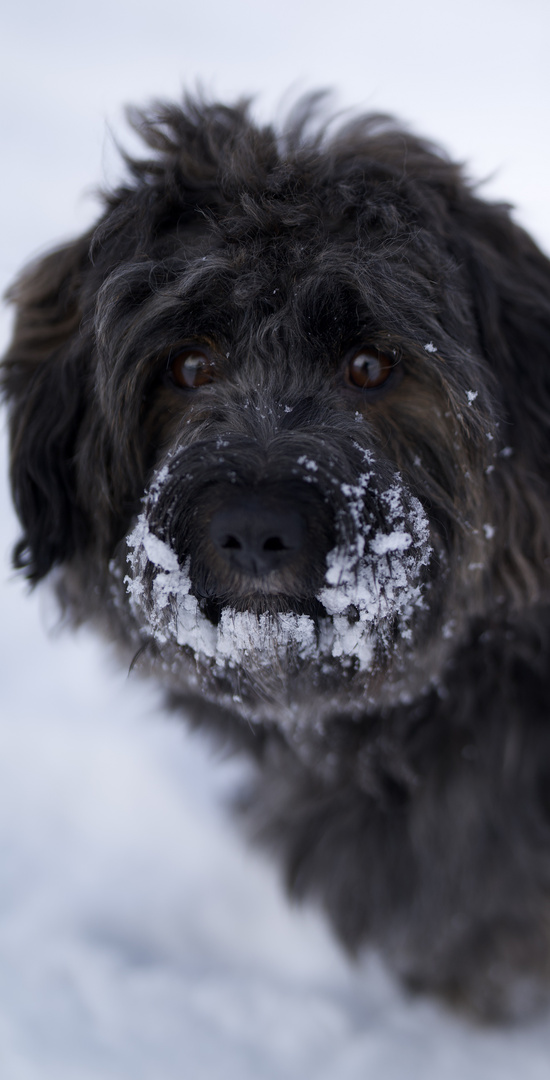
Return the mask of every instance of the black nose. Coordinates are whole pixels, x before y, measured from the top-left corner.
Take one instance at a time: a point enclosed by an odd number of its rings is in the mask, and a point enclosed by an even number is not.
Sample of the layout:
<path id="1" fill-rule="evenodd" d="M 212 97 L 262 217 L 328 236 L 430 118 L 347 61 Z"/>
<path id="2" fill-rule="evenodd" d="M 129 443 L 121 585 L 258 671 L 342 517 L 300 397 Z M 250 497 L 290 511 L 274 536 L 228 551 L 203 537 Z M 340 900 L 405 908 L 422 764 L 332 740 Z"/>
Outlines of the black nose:
<path id="1" fill-rule="evenodd" d="M 267 504 L 260 499 L 251 497 L 228 504 L 214 513 L 210 522 L 209 535 L 218 552 L 227 563 L 250 575 L 263 576 L 282 567 L 303 549 L 306 531 L 305 521 L 300 512 L 291 506 Z"/>

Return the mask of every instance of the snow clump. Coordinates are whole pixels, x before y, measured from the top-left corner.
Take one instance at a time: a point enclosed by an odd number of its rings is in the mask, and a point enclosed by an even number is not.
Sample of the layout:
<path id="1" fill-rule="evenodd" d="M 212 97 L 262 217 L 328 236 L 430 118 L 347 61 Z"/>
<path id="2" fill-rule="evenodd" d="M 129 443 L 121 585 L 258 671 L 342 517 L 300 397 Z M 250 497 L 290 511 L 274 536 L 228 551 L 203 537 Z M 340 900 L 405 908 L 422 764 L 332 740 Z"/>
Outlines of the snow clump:
<path id="1" fill-rule="evenodd" d="M 146 509 L 139 517 L 127 540 L 130 574 L 124 579 L 134 613 L 143 627 L 161 646 L 167 642 L 191 649 L 197 661 L 206 661 L 218 668 L 250 666 L 251 657 L 256 667 L 330 657 L 348 663 L 353 659 L 361 671 L 372 668 L 377 644 L 388 645 L 397 623 L 399 635 L 404 642 L 411 637 L 410 622 L 416 609 L 423 606 L 423 570 L 431 557 L 428 520 L 420 502 L 405 489 L 397 473 L 389 489 L 376 494 L 383 525 L 376 530 L 365 518 L 365 498 L 368 490 L 372 502 L 372 472 L 362 475 L 355 485 L 341 485 L 355 533 L 354 540 L 343 542 L 328 553 L 325 583 L 317 595 L 327 615 L 316 622 L 308 615 L 293 613 L 260 613 L 223 609 L 217 626 L 206 617 L 192 591 L 189 557 L 182 566 L 171 546 L 150 531 Z M 168 472 L 166 465 L 155 477 L 146 502 L 149 508 L 157 501 Z"/>

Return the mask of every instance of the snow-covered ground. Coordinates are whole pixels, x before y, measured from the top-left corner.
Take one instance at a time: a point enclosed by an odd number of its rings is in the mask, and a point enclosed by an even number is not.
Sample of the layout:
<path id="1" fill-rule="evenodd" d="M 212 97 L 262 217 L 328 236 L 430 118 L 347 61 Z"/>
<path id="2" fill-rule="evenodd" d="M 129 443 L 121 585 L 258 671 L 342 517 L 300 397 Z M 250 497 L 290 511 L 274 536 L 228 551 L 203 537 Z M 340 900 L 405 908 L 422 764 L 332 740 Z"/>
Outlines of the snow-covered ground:
<path id="1" fill-rule="evenodd" d="M 25 587 L 10 574 L 8 552 L 17 531 L 5 484 L 5 449 L 1 446 L 0 518 L 0 1080 L 245 1080 L 518 1080 L 547 1080 L 550 1073 L 550 1017 L 510 1031 L 478 1031 L 428 1001 L 407 999 L 373 956 L 350 968 L 316 912 L 288 907 L 274 869 L 260 853 L 248 851 L 225 807 L 245 768 L 237 762 L 220 762 L 177 721 L 162 714 L 156 692 L 112 666 L 106 649 L 86 633 L 47 634 L 53 616 L 45 595 L 26 596 Z M 4 286 L 28 256 L 84 226 L 94 214 L 93 200 L 80 197 L 104 175 L 116 176 L 116 156 L 104 132 L 106 119 L 120 131 L 120 104 L 174 94 L 198 78 L 225 97 L 259 89 L 258 112 L 266 114 L 289 84 L 337 86 L 344 104 L 396 111 L 470 161 L 476 176 L 500 169 L 487 191 L 518 203 L 518 215 L 550 250 L 550 204 L 547 197 L 550 9 L 545 0 L 467 0 L 455 6 L 432 0 L 340 0 L 281 0 L 270 6 L 247 0 L 192 7 L 177 0 L 98 0 L 86 7 L 59 0 L 47 4 L 22 1 L 3 17 L 0 65 L 2 147 L 0 275 Z M 0 326 L 2 345 L 9 330 L 5 315 Z"/>

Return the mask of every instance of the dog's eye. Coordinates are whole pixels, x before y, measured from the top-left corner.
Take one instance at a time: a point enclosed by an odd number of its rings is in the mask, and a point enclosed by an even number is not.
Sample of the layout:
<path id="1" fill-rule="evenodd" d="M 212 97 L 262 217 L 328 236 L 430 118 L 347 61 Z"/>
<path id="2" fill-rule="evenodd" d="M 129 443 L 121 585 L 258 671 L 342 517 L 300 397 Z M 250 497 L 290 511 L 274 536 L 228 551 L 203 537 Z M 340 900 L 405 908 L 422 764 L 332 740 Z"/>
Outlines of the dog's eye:
<path id="1" fill-rule="evenodd" d="M 208 355 L 198 349 L 190 347 L 177 354 L 170 362 L 170 370 L 173 380 L 178 386 L 188 389 L 196 389 L 213 381 L 214 373 L 214 364 Z"/>
<path id="2" fill-rule="evenodd" d="M 390 375 L 394 364 L 391 358 L 374 348 L 362 348 L 353 355 L 347 364 L 345 374 L 347 382 L 352 386 L 361 389 L 373 389 L 382 385 Z"/>

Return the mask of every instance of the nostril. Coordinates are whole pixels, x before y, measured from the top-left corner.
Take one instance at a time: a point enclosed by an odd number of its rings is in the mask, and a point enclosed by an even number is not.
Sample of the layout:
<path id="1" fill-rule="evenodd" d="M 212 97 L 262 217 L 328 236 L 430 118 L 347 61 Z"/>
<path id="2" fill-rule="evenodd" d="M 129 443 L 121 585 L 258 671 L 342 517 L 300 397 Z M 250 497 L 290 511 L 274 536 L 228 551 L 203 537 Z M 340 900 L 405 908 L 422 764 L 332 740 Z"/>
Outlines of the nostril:
<path id="1" fill-rule="evenodd" d="M 265 540 L 262 547 L 262 550 L 267 551 L 281 551 L 288 550 L 288 545 L 285 545 L 280 537 L 274 536 L 275 537 L 270 537 Z"/>
<path id="2" fill-rule="evenodd" d="M 222 549 L 229 550 L 238 550 L 242 549 L 242 544 L 240 540 L 236 537 L 232 535 L 229 535 L 219 541 L 219 545 Z"/>

